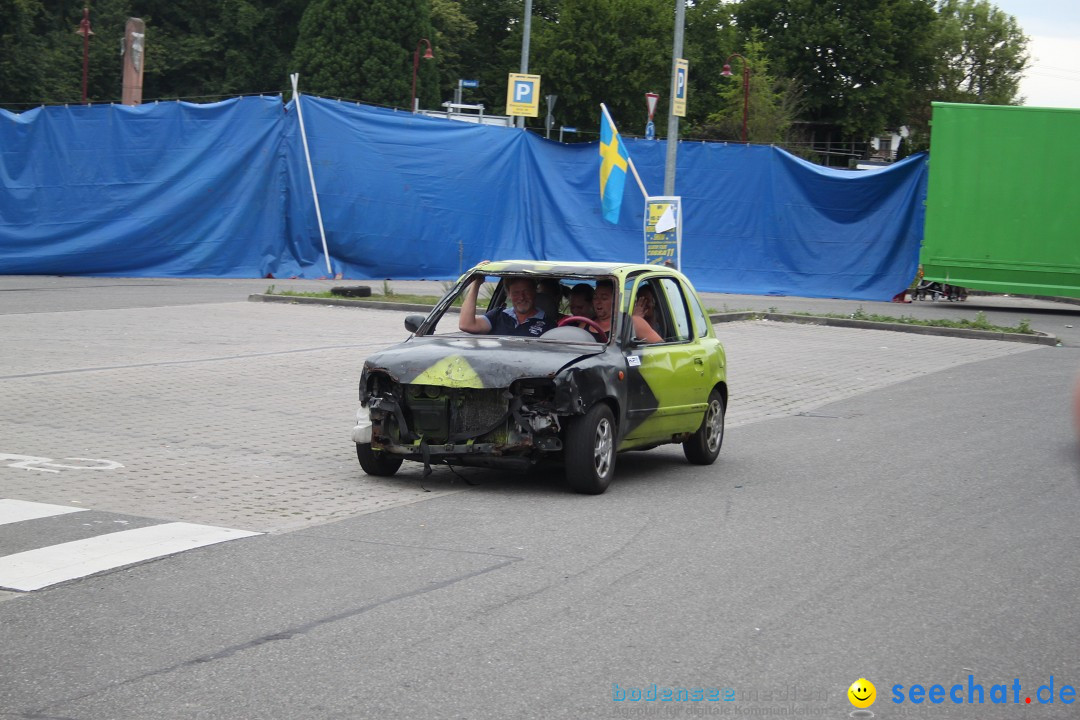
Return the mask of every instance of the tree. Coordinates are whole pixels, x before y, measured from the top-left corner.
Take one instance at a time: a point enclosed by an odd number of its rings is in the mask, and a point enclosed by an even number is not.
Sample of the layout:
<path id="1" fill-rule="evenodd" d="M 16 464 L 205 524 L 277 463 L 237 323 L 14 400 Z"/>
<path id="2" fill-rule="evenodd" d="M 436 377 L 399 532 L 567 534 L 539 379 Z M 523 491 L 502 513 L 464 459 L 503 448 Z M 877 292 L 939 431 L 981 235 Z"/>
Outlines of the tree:
<path id="1" fill-rule="evenodd" d="M 744 104 L 747 109 L 747 141 L 754 143 L 784 143 L 788 129 L 798 112 L 798 91 L 791 82 L 773 77 L 769 70 L 769 61 L 762 43 L 756 31 L 742 49 L 743 58 L 731 58 L 732 76 L 719 83 L 714 94 L 719 98 L 720 109 L 709 116 L 704 127 L 697 130 L 697 136 L 725 140 L 741 140 Z M 747 63 L 750 70 L 748 95 L 744 93 L 742 78 L 742 62 Z"/>
<path id="2" fill-rule="evenodd" d="M 432 40 L 436 48 L 439 69 L 440 85 L 444 95 L 451 95 L 456 87 L 459 79 L 465 79 L 467 71 L 463 64 L 463 49 L 474 46 L 478 25 L 465 14 L 460 3 L 453 0 L 431 0 L 432 20 L 435 30 L 435 35 Z"/>
<path id="3" fill-rule="evenodd" d="M 559 7 L 557 22 L 546 22 L 533 24 L 536 72 L 544 76 L 543 92 L 559 95 L 556 117 L 561 124 L 598 128 L 601 102 L 606 104 L 620 130 L 627 134 L 643 134 L 646 119 L 645 92 L 656 91 L 663 97 L 667 94 L 671 69 L 671 39 L 674 26 L 674 12 L 668 0 L 563 0 Z"/>
<path id="4" fill-rule="evenodd" d="M 39 100 L 44 92 L 45 78 L 44 68 L 40 62 L 25 62 L 26 57 L 42 58 L 46 45 L 39 33 L 41 21 L 45 11 L 38 0 L 0 0 L 0 17 L 4 17 L 4 24 L 0 31 L 0 104 L 7 105 L 16 111 L 21 110 L 15 104 L 25 101 Z"/>
<path id="5" fill-rule="evenodd" d="M 721 100 L 717 90 L 728 82 L 720 73 L 731 48 L 737 47 L 744 41 L 733 21 L 732 10 L 733 4 L 718 0 L 698 0 L 686 9 L 684 33 L 684 55 L 689 64 L 688 100 L 685 130 L 686 134 L 694 132 L 693 128 L 705 124 L 707 118 L 721 109 Z M 660 94 L 664 96 L 671 91 L 666 83 Z"/>
<path id="6" fill-rule="evenodd" d="M 303 13 L 292 64 L 301 75 L 305 92 L 407 108 L 410 100 L 414 53 L 421 38 L 431 39 L 434 34 L 428 0 L 313 0 Z M 417 93 L 422 107 L 437 105 L 439 101 L 437 60 L 420 62 Z"/>
<path id="7" fill-rule="evenodd" d="M 1020 79 L 1028 63 L 1027 40 L 1014 17 L 1005 13 L 986 0 L 941 0 L 938 8 L 937 39 L 939 63 L 934 91 L 935 99 L 946 101 L 1007 105 L 1020 103 L 1018 96 Z"/>
<path id="8" fill-rule="evenodd" d="M 931 81 L 914 99 L 907 124 L 911 133 L 904 141 L 901 155 L 929 149 L 932 101 L 1006 105 L 1021 104 L 1023 99 L 1018 95 L 1020 79 L 1029 61 L 1026 38 L 1014 17 L 1003 12 L 986 0 L 942 0 L 939 4 L 934 39 L 936 63 Z"/>
<path id="9" fill-rule="evenodd" d="M 825 126 L 834 126 L 853 139 L 864 140 L 888 128 L 899 127 L 905 120 L 915 94 L 926 85 L 934 70 L 933 35 L 936 14 L 931 0 L 745 0 L 736 9 L 737 22 L 742 29 L 759 28 L 778 75 L 795 78 L 805 93 L 806 119 Z"/>

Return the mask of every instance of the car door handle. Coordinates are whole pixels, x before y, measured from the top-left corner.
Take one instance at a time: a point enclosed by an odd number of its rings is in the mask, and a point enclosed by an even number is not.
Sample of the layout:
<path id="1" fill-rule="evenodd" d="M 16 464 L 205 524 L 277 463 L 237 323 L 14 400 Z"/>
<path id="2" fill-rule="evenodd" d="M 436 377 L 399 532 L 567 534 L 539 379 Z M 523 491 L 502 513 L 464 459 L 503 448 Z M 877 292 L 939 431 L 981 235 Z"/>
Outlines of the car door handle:
<path id="1" fill-rule="evenodd" d="M 694 363 L 699 365 L 703 365 L 704 364 L 704 360 L 701 356 L 698 356 L 694 357 Z"/>

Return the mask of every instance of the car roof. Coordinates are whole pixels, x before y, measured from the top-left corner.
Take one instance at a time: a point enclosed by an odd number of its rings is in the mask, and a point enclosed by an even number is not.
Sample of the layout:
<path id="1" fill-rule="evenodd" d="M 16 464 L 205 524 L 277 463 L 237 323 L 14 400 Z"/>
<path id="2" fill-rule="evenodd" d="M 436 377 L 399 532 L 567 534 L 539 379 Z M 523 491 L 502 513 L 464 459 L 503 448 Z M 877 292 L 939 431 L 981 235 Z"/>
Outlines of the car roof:
<path id="1" fill-rule="evenodd" d="M 576 276 L 611 276 L 624 277 L 634 272 L 655 271 L 668 271 L 678 275 L 682 275 L 672 268 L 660 265 L 652 265 L 636 263 L 606 262 L 574 262 L 523 260 L 505 260 L 485 263 L 472 268 L 468 274 L 479 272 L 501 275 L 513 274 L 547 276 L 559 275 Z"/>

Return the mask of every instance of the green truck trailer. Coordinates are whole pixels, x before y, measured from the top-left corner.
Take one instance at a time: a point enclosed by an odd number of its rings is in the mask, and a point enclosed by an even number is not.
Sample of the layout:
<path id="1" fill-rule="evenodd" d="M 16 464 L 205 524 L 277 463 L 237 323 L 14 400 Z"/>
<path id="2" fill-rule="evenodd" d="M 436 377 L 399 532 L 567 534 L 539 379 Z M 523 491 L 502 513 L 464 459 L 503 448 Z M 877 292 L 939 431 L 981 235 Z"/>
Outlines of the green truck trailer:
<path id="1" fill-rule="evenodd" d="M 1080 109 L 1067 109 L 934 103 L 925 228 L 921 259 L 925 279 L 999 293 L 1080 297 Z"/>

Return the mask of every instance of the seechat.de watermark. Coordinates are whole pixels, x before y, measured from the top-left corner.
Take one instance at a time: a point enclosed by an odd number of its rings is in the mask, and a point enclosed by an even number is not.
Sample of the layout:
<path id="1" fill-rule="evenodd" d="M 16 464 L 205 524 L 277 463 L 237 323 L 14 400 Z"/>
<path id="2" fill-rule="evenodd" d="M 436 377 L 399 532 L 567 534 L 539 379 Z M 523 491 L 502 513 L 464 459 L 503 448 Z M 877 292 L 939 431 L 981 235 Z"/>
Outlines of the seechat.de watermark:
<path id="1" fill-rule="evenodd" d="M 1054 676 L 1032 692 L 1029 685 L 1026 691 L 1018 678 L 1007 684 L 992 684 L 977 682 L 974 675 L 969 675 L 966 683 L 958 683 L 947 687 L 942 684 L 912 684 L 908 686 L 896 684 L 891 687 L 891 702 L 898 705 L 908 703 L 917 704 L 1006 704 L 1029 705 L 1035 703 L 1042 705 L 1057 703 L 1069 706 L 1076 701 L 1077 691 L 1072 685 L 1056 682 Z"/>

